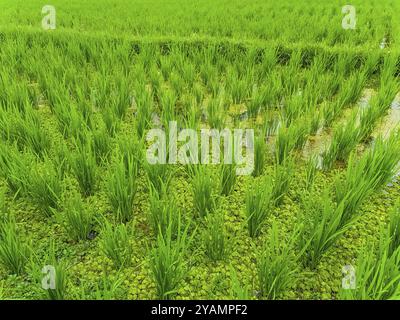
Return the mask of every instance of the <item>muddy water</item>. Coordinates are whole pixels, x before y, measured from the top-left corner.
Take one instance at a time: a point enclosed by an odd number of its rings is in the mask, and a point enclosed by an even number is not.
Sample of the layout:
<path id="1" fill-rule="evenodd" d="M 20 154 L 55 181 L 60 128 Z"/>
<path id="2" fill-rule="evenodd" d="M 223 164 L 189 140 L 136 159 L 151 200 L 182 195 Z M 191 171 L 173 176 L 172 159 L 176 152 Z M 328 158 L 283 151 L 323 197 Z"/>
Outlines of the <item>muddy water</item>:
<path id="1" fill-rule="evenodd" d="M 381 135 L 384 139 L 385 138 L 389 137 L 390 133 L 394 130 L 400 127 L 400 93 L 398 93 L 395 98 L 390 107 L 387 114 L 382 120 L 374 131 L 372 135 L 375 139 L 376 138 Z"/>
<path id="2" fill-rule="evenodd" d="M 330 129 L 320 129 L 315 136 L 310 136 L 303 150 L 302 154 L 304 158 L 309 158 L 315 155 L 320 157 L 323 152 L 328 148 L 331 142 L 332 138 L 333 130 L 329 128 Z M 368 88 L 364 88 L 362 96 L 357 104 L 356 108 L 363 109 L 369 106 L 369 103 L 371 99 L 376 93 L 374 89 Z M 347 120 L 351 116 L 355 109 L 353 108 L 345 108 L 342 115 L 337 121 L 336 124 L 345 124 Z"/>

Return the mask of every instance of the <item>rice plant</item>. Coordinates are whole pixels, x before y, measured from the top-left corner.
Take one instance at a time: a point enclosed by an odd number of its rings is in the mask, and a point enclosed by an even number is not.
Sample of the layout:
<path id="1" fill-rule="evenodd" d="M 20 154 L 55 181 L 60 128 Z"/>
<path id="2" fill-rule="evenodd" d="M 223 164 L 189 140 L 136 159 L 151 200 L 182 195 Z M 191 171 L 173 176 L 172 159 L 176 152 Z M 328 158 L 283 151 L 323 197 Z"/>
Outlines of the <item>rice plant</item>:
<path id="1" fill-rule="evenodd" d="M 324 190 L 322 196 L 314 193 L 302 201 L 304 217 L 303 218 L 300 241 L 300 249 L 303 253 L 301 257 L 303 265 L 311 269 L 315 269 L 324 255 L 332 246 L 335 242 L 351 225 L 349 222 L 345 225 L 342 224 L 344 205 L 344 201 L 338 205 L 334 204 L 330 198 L 328 190 Z"/>
<path id="2" fill-rule="evenodd" d="M 287 290 L 294 286 L 298 277 L 299 268 L 297 264 L 297 258 L 293 251 L 294 245 L 298 236 L 295 233 L 291 234 L 288 239 L 284 239 L 276 223 L 272 223 L 271 230 L 269 236 L 257 260 L 257 269 L 260 292 L 261 296 L 267 299 L 278 299 Z"/>
<path id="3" fill-rule="evenodd" d="M 308 159 L 306 167 L 305 184 L 305 189 L 309 191 L 312 189 L 316 176 L 318 165 L 318 156 L 313 155 L 310 159 Z"/>
<path id="4" fill-rule="evenodd" d="M 155 234 L 165 235 L 169 227 L 170 229 L 171 235 L 173 238 L 177 238 L 178 228 L 181 222 L 181 211 L 178 207 L 174 198 L 170 196 L 167 186 L 163 183 L 161 192 L 150 186 L 150 206 L 149 210 L 151 215 L 149 216 L 151 225 Z"/>
<path id="5" fill-rule="evenodd" d="M 113 225 L 105 220 L 102 224 L 102 228 L 100 232 L 100 247 L 104 255 L 111 260 L 115 268 L 119 269 L 125 266 L 130 266 L 133 255 L 133 249 L 129 241 L 130 237 L 130 227 L 124 224 Z"/>
<path id="6" fill-rule="evenodd" d="M 144 167 L 147 174 L 149 185 L 161 194 L 163 185 L 167 187 L 169 186 L 173 177 L 174 172 L 170 165 L 164 164 L 152 164 L 146 163 Z"/>
<path id="7" fill-rule="evenodd" d="M 292 178 L 293 180 L 294 168 L 294 163 L 293 159 L 289 157 L 288 159 L 283 160 L 281 164 L 275 164 L 274 180 L 273 187 L 271 193 L 271 197 L 274 206 L 278 206 L 282 203 L 284 195 L 288 192 L 290 185 Z"/>
<path id="8" fill-rule="evenodd" d="M 21 156 L 21 153 L 14 148 L 0 143 L 0 171 L 8 186 L 12 193 L 16 195 L 16 196 L 27 191 L 29 185 L 26 178 L 30 173 L 30 159 L 25 156 Z"/>
<path id="9" fill-rule="evenodd" d="M 107 182 L 107 193 L 110 203 L 119 222 L 127 222 L 132 218 L 133 210 L 133 205 L 137 189 L 137 164 L 133 158 L 128 158 L 127 167 L 124 160 L 122 157 L 118 159 L 109 175 Z"/>
<path id="10" fill-rule="evenodd" d="M 61 181 L 61 178 L 55 168 L 51 161 L 47 159 L 44 163 L 42 167 L 37 166 L 35 172 L 31 172 L 29 179 L 29 183 L 28 192 L 30 196 L 40 211 L 41 211 L 47 216 L 52 215 L 60 206 L 60 202 L 61 196 L 63 189 Z"/>
<path id="11" fill-rule="evenodd" d="M 237 178 L 236 171 L 236 165 L 234 164 L 221 164 L 220 169 L 220 184 L 221 194 L 225 196 L 228 196 L 234 189 Z"/>
<path id="12" fill-rule="evenodd" d="M 264 137 L 261 135 L 255 139 L 254 148 L 254 169 L 252 173 L 253 176 L 256 177 L 260 176 L 263 173 L 266 160 L 266 154 L 267 146 Z"/>
<path id="13" fill-rule="evenodd" d="M 205 217 L 206 228 L 204 232 L 203 236 L 205 247 L 205 253 L 212 261 L 216 261 L 224 259 L 228 253 L 227 238 L 224 225 L 224 215 L 220 212 L 216 212 Z"/>
<path id="14" fill-rule="evenodd" d="M 89 196 L 93 194 L 95 190 L 97 166 L 95 153 L 93 151 L 91 144 L 87 142 L 80 139 L 75 140 L 76 150 L 74 154 L 70 157 L 70 164 L 73 172 L 79 184 L 82 194 L 86 196 Z"/>
<path id="15" fill-rule="evenodd" d="M 111 151 L 111 139 L 110 137 L 104 128 L 100 129 L 98 129 L 94 131 L 93 136 L 93 148 L 96 159 L 96 163 L 99 165 L 106 162 L 108 159 L 110 155 Z"/>
<path id="16" fill-rule="evenodd" d="M 74 193 L 71 197 L 67 199 L 63 212 L 58 216 L 64 226 L 68 234 L 72 239 L 76 241 L 83 240 L 87 239 L 89 234 L 92 229 L 94 222 L 94 215 L 92 211 L 86 208 L 79 193 Z"/>
<path id="17" fill-rule="evenodd" d="M 334 132 L 331 144 L 328 150 L 323 153 L 323 167 L 326 169 L 330 169 L 336 160 L 342 161 L 346 161 L 352 151 L 357 145 L 360 139 L 360 130 L 356 123 L 356 115 L 354 114 L 345 126 L 339 125 Z"/>
<path id="18" fill-rule="evenodd" d="M 30 257 L 32 252 L 31 245 L 26 239 L 22 239 L 22 235 L 17 228 L 16 223 L 14 219 L 9 219 L 6 221 L 1 222 L 0 227 L 1 232 L 0 235 L 0 262 L 10 273 L 19 275 L 23 273 Z"/>
<path id="19" fill-rule="evenodd" d="M 271 214 L 273 208 L 272 187 L 273 189 L 272 183 L 270 179 L 264 179 L 260 186 L 256 184 L 247 190 L 246 195 L 246 216 L 247 220 L 248 230 L 250 237 L 255 237 L 259 235 L 267 217 Z"/>
<path id="20" fill-rule="evenodd" d="M 357 264 L 354 271 L 356 276 L 355 284 L 353 288 L 342 288 L 339 293 L 339 298 L 347 300 L 396 300 L 400 298 L 400 273 L 399 269 L 400 257 L 400 248 L 396 248 L 390 255 L 388 248 L 390 244 L 390 238 L 383 234 L 377 252 L 369 247 L 362 250 L 357 260 Z"/>
<path id="21" fill-rule="evenodd" d="M 209 170 L 205 167 L 199 166 L 201 167 L 196 168 L 194 175 L 192 179 L 193 197 L 193 205 L 196 212 L 200 217 L 204 217 L 208 214 L 213 212 L 216 206 L 215 192 L 213 179 L 211 175 Z"/>
<path id="22" fill-rule="evenodd" d="M 23 142 L 25 146 L 29 147 L 37 156 L 41 157 L 50 150 L 51 143 L 50 138 L 46 131 L 45 132 L 38 117 L 33 110 L 29 109 L 29 111 L 25 111 L 24 118 L 19 118 L 19 120 L 16 124 L 15 130 L 18 132 L 19 138 Z"/>
<path id="23" fill-rule="evenodd" d="M 49 251 L 46 258 L 46 266 L 42 270 L 42 287 L 46 290 L 46 294 L 49 300 L 62 300 L 66 299 L 67 289 L 67 267 L 66 263 L 57 258 L 56 247 L 53 241 L 51 241 Z M 43 277 L 43 272 L 47 273 L 47 277 Z M 46 286 L 43 286 L 45 281 Z"/>
<path id="24" fill-rule="evenodd" d="M 186 227 L 183 231 L 179 225 L 178 237 L 174 241 L 171 227 L 168 227 L 165 235 L 159 234 L 157 238 L 156 247 L 152 249 L 150 257 L 150 268 L 156 285 L 158 298 L 163 299 L 170 299 L 175 295 L 178 288 L 187 273 L 188 264 L 185 258 L 187 253 L 188 248 L 193 236 L 188 235 L 188 230 Z"/>

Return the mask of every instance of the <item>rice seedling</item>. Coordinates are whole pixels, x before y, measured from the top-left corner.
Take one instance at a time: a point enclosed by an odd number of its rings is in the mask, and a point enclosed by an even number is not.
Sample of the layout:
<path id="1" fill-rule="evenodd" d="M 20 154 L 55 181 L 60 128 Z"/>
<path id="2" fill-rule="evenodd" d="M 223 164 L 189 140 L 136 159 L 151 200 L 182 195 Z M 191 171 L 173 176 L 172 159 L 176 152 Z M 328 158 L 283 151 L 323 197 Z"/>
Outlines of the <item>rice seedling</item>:
<path id="1" fill-rule="evenodd" d="M 263 173 L 265 165 L 266 159 L 267 144 L 262 134 L 255 139 L 254 146 L 254 171 L 253 169 L 252 175 L 255 177 L 259 176 Z"/>
<path id="2" fill-rule="evenodd" d="M 51 160 L 46 159 L 42 167 L 37 166 L 35 172 L 32 171 L 29 177 L 29 181 L 28 192 L 30 196 L 40 211 L 44 213 L 46 216 L 50 216 L 59 208 L 60 204 L 61 195 L 63 190 L 61 179 Z"/>
<path id="3" fill-rule="evenodd" d="M 94 193 L 96 181 L 96 174 L 97 168 L 96 157 L 92 147 L 89 142 L 79 139 L 75 141 L 76 150 L 70 159 L 70 165 L 75 176 L 79 184 L 82 194 L 86 196 L 92 195 Z"/>
<path id="4" fill-rule="evenodd" d="M 141 90 L 136 96 L 137 112 L 137 125 L 136 130 L 140 139 L 144 136 L 145 130 L 149 128 L 151 124 L 151 116 L 153 109 L 153 102 L 151 93 L 145 90 Z"/>
<path id="5" fill-rule="evenodd" d="M 37 115 L 30 108 L 28 112 L 27 110 L 24 115 L 24 119 L 20 118 L 16 125 L 16 131 L 18 132 L 19 138 L 23 143 L 31 149 L 33 153 L 39 157 L 43 157 L 46 152 L 50 149 L 51 143 L 50 139 L 48 135 L 43 129 L 40 121 Z"/>
<path id="6" fill-rule="evenodd" d="M 163 183 L 161 187 L 161 191 L 156 190 L 154 187 L 150 186 L 150 221 L 153 231 L 157 235 L 165 235 L 168 228 L 172 229 L 170 231 L 173 238 L 177 238 L 178 227 L 181 222 L 181 212 L 176 203 L 175 198 L 169 197 L 168 186 Z"/>
<path id="7" fill-rule="evenodd" d="M 227 242 L 227 238 L 224 225 L 224 215 L 220 212 L 216 212 L 212 214 L 205 217 L 206 228 L 203 235 L 203 239 L 205 246 L 205 252 L 208 258 L 209 258 L 213 261 L 221 260 L 225 258 L 228 252 Z"/>
<path id="8" fill-rule="evenodd" d="M 99 165 L 107 161 L 111 152 L 111 139 L 105 129 L 98 129 L 94 131 L 93 136 L 93 148 L 96 159 L 96 163 Z"/>
<path id="9" fill-rule="evenodd" d="M 331 168 L 335 160 L 346 161 L 352 151 L 357 145 L 360 139 L 360 130 L 356 123 L 356 114 L 354 114 L 345 126 L 339 125 L 334 132 L 333 136 L 332 141 L 328 149 L 322 154 L 323 160 L 323 167 L 327 170 Z"/>
<path id="10" fill-rule="evenodd" d="M 133 255 L 133 249 L 129 241 L 130 237 L 130 226 L 123 224 L 113 225 L 104 219 L 100 233 L 100 246 L 101 250 L 105 256 L 111 260 L 113 264 L 116 269 L 120 269 L 125 266 L 130 266 Z"/>
<path id="11" fill-rule="evenodd" d="M 19 275 L 24 273 L 27 263 L 31 254 L 31 245 L 26 239 L 22 239 L 22 235 L 18 231 L 16 223 L 14 219 L 10 218 L 0 224 L 0 231 L 1 229 L 0 238 L 0 262 L 10 273 Z"/>
<path id="12" fill-rule="evenodd" d="M 116 91 L 117 93 L 111 97 L 111 108 L 118 119 L 123 119 L 126 113 L 126 112 L 130 105 L 130 86 L 129 81 L 127 78 L 123 77 L 118 77 L 116 81 Z"/>
<path id="13" fill-rule="evenodd" d="M 354 288 L 342 288 L 339 293 L 340 299 L 353 300 L 384 300 L 399 299 L 400 295 L 400 273 L 399 269 L 400 257 L 400 248 L 396 248 L 390 255 L 388 248 L 390 244 L 390 238 L 383 234 L 377 252 L 369 247 L 362 250 L 357 260 L 357 265 L 355 269 L 356 280 Z"/>
<path id="14" fill-rule="evenodd" d="M 293 177 L 294 171 L 294 162 L 292 158 L 287 158 L 280 164 L 276 164 L 275 167 L 274 180 L 273 187 L 271 193 L 271 198 L 274 206 L 278 206 L 282 203 L 284 195 L 289 191 L 290 183 Z"/>
<path id="15" fill-rule="evenodd" d="M 72 239 L 76 241 L 88 239 L 88 235 L 92 229 L 94 222 L 94 215 L 92 211 L 88 210 L 85 206 L 79 193 L 74 193 L 71 197 L 67 199 L 64 209 L 62 213 L 58 215 L 59 219 L 64 226 L 67 233 Z"/>
<path id="16" fill-rule="evenodd" d="M 132 218 L 133 210 L 133 205 L 137 188 L 137 163 L 135 163 L 133 158 L 129 158 L 126 166 L 124 158 L 120 158 L 114 166 L 113 170 L 110 173 L 107 182 L 107 188 L 109 201 L 118 220 L 119 221 L 124 223 L 128 221 Z"/>
<path id="17" fill-rule="evenodd" d="M 52 240 L 50 244 L 49 252 L 46 258 L 47 262 L 46 266 L 41 271 L 47 271 L 49 279 L 44 278 L 42 273 L 42 288 L 44 279 L 48 281 L 46 284 L 45 288 L 48 299 L 53 300 L 62 300 L 66 299 L 67 289 L 67 268 L 66 263 L 57 259 L 56 246 Z"/>
<path id="18" fill-rule="evenodd" d="M 84 120 L 75 105 L 69 106 L 67 107 L 66 105 L 57 103 L 54 107 L 53 111 L 57 119 L 60 131 L 65 138 L 72 137 L 76 138 L 76 139 L 80 137 L 85 128 L 84 124 Z"/>
<path id="19" fill-rule="evenodd" d="M 185 259 L 188 249 L 193 237 L 188 234 L 188 227 L 182 230 L 179 224 L 178 232 L 178 236 L 174 241 L 172 234 L 172 230 L 170 225 L 164 235 L 158 234 L 156 247 L 152 249 L 150 257 L 150 267 L 157 289 L 157 294 L 160 299 L 170 299 L 175 295 L 178 288 L 187 273 L 188 264 Z"/>
<path id="20" fill-rule="evenodd" d="M 260 292 L 261 296 L 267 299 L 277 299 L 287 290 L 295 285 L 299 268 L 297 264 L 297 257 L 294 255 L 292 250 L 298 235 L 294 233 L 285 241 L 280 232 L 276 223 L 272 223 L 271 230 L 268 239 L 257 260 L 257 269 Z"/>
<path id="21" fill-rule="evenodd" d="M 216 201 L 214 193 L 214 186 L 213 179 L 209 170 L 206 167 L 200 166 L 196 168 L 194 174 L 192 178 L 193 198 L 193 205 L 196 212 L 200 217 L 204 217 L 208 214 L 213 212 L 216 206 Z"/>
<path id="22" fill-rule="evenodd" d="M 151 164 L 147 163 L 144 167 L 147 174 L 148 181 L 151 188 L 154 188 L 157 192 L 161 194 L 162 192 L 163 184 L 167 187 L 169 186 L 173 177 L 174 172 L 170 165 L 164 164 Z"/>
<path id="23" fill-rule="evenodd" d="M 399 135 L 396 133 L 391 135 L 388 140 L 384 141 L 382 139 L 378 139 L 372 148 L 357 161 L 354 156 L 350 157 L 348 166 L 344 180 L 337 179 L 335 183 L 335 197 L 338 204 L 346 198 L 342 220 L 342 224 L 350 220 L 356 214 L 357 210 L 365 198 L 373 192 L 377 190 L 391 179 L 394 175 L 398 164 L 400 160 L 399 145 L 397 137 Z"/>
<path id="24" fill-rule="evenodd" d="M 312 188 L 313 187 L 316 176 L 318 164 L 318 156 L 314 155 L 309 159 L 308 159 L 306 167 L 305 188 L 306 190 L 310 191 Z"/>
<path id="25" fill-rule="evenodd" d="M 25 192 L 28 188 L 28 184 L 26 178 L 29 175 L 30 171 L 29 169 L 30 161 L 26 156 L 21 157 L 21 153 L 14 148 L 0 143 L 0 165 L 1 173 L 3 177 L 6 181 L 9 188 L 13 194 L 18 195 Z"/>
<path id="26" fill-rule="evenodd" d="M 224 127 L 225 119 L 225 115 L 224 111 L 222 107 L 222 97 L 217 97 L 211 99 L 207 106 L 207 121 L 211 128 L 221 129 Z"/>
<path id="27" fill-rule="evenodd" d="M 269 179 L 264 179 L 260 186 L 256 184 L 247 190 L 246 195 L 246 215 L 249 234 L 250 237 L 255 237 L 259 235 L 267 217 L 271 212 L 273 205 L 272 191 L 273 187 L 272 181 Z"/>
<path id="28" fill-rule="evenodd" d="M 110 136 L 112 137 L 116 135 L 120 128 L 120 119 L 118 119 L 116 115 L 110 110 L 109 109 L 105 109 L 102 113 L 102 118 L 107 131 Z"/>
<path id="29" fill-rule="evenodd" d="M 318 265 L 323 256 L 332 246 L 339 237 L 350 227 L 350 222 L 343 226 L 342 223 L 344 208 L 344 202 L 342 202 L 338 205 L 334 204 L 330 198 L 327 189 L 321 196 L 315 193 L 303 200 L 304 219 L 302 223 L 301 235 L 299 241 L 302 254 L 301 258 L 303 265 L 311 269 L 315 269 Z"/>
<path id="30" fill-rule="evenodd" d="M 236 165 L 234 164 L 221 164 L 220 169 L 220 184 L 221 194 L 225 196 L 228 196 L 233 190 L 234 189 L 237 177 L 236 172 Z"/>

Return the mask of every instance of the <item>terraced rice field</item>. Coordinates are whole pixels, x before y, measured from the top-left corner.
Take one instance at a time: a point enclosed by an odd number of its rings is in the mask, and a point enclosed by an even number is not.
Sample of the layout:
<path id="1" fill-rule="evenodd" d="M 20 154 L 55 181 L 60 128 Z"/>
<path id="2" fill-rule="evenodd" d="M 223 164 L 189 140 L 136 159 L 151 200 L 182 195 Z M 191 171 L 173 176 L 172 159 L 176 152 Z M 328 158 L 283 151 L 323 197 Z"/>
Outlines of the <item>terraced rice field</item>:
<path id="1" fill-rule="evenodd" d="M 394 1 L 355 0 L 357 23 L 355 29 L 343 29 L 342 1 L 264 0 L 173 1 L 147 0 L 51 1 L 56 11 L 56 30 L 42 30 L 42 1 L 0 1 L 0 299 L 397 299 L 400 294 L 400 152 L 399 21 L 400 2 Z M 200 136 L 206 129 L 251 131 L 255 137 L 244 148 L 250 158 L 250 173 L 237 174 L 243 163 L 174 162 L 173 150 L 192 159 L 183 147 L 190 140 L 196 150 L 202 150 Z M 150 163 L 149 153 L 154 145 L 148 133 L 166 132 L 165 163 Z M 174 127 L 179 137 L 189 128 L 199 139 L 171 137 Z M 224 151 L 231 140 L 222 137 L 218 146 Z"/>

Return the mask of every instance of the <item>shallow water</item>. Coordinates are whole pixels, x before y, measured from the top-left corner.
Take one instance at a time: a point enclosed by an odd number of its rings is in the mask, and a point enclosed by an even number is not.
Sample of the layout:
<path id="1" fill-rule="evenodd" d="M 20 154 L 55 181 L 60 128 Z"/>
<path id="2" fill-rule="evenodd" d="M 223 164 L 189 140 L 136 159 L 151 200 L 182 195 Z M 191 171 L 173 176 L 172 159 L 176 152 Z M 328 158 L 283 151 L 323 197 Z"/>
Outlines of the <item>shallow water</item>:
<path id="1" fill-rule="evenodd" d="M 390 133 L 397 128 L 399 128 L 400 120 L 400 93 L 398 93 L 395 98 L 390 107 L 387 114 L 382 120 L 375 130 L 374 131 L 372 135 L 375 138 L 381 135 L 385 139 L 389 137 Z"/>

